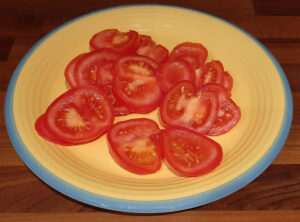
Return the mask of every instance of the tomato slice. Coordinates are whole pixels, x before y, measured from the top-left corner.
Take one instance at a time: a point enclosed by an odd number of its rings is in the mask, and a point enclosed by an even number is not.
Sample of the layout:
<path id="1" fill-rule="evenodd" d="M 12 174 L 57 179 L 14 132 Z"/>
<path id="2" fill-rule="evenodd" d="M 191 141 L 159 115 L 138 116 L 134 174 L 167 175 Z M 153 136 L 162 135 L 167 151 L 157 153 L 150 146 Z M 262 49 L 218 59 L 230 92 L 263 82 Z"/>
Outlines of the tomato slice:
<path id="1" fill-rule="evenodd" d="M 172 59 L 176 58 L 180 58 L 185 60 L 190 63 L 191 66 L 195 69 L 199 68 L 200 66 L 204 64 L 204 63 L 207 58 L 208 52 L 206 48 L 201 44 L 199 43 L 185 42 L 176 46 L 172 51 L 170 55 L 170 56 Z"/>
<path id="2" fill-rule="evenodd" d="M 128 32 L 122 32 L 116 29 L 107 29 L 95 34 L 91 39 L 89 43 L 92 48 L 95 49 L 109 48 L 117 52 L 122 54 L 127 53 L 131 53 L 135 52 L 138 46 L 138 33 L 135 31 L 131 30 Z"/>
<path id="3" fill-rule="evenodd" d="M 47 115 L 43 114 L 36 120 L 35 124 L 35 128 L 37 132 L 41 137 L 50 142 L 60 145 L 66 146 L 73 145 L 73 143 L 67 142 L 62 140 L 58 138 L 58 136 L 53 133 L 53 132 L 49 130 L 49 128 L 46 124 L 46 116 Z"/>
<path id="4" fill-rule="evenodd" d="M 240 109 L 234 102 L 230 97 L 230 93 L 224 88 L 222 86 L 215 84 L 207 84 L 202 87 L 202 88 L 207 91 L 213 92 L 217 95 L 219 103 L 219 107 L 216 118 L 210 129 L 207 134 L 207 135 L 212 136 L 216 136 L 221 135 L 227 132 L 233 128 L 239 121 L 241 117 L 241 113 Z"/>
<path id="5" fill-rule="evenodd" d="M 113 113 L 112 106 L 108 99 L 105 95 L 103 91 L 96 87 L 76 87 L 78 88 L 73 88 L 64 93 L 55 100 L 48 108 L 45 114 L 46 116 L 46 124 L 49 128 L 49 131 L 53 132 L 61 140 L 72 143 L 80 143 L 92 140 L 100 136 L 110 128 L 113 123 L 114 118 Z"/>
<path id="6" fill-rule="evenodd" d="M 224 83 L 224 70 L 223 66 L 221 62 L 217 60 L 213 60 L 213 61 L 207 63 L 200 67 L 198 71 L 197 69 L 196 76 L 196 86 L 199 87 L 204 84 L 211 83 L 215 83 L 223 85 Z"/>
<path id="7" fill-rule="evenodd" d="M 84 54 L 81 54 L 76 57 L 72 60 L 71 61 L 67 66 L 64 72 L 65 76 L 66 79 L 70 87 L 73 88 L 77 86 L 77 84 L 75 78 L 75 67 L 80 59 L 87 53 L 82 53 Z"/>
<path id="8" fill-rule="evenodd" d="M 231 75 L 226 71 L 224 73 L 224 87 L 228 90 L 226 91 L 231 92 L 233 85 L 233 79 Z"/>
<path id="9" fill-rule="evenodd" d="M 131 112 L 127 107 L 120 103 L 121 102 L 117 100 L 112 91 L 112 85 L 102 85 L 101 88 L 105 93 L 109 100 L 113 106 L 114 117 L 115 116 L 121 116 L 130 114 Z"/>
<path id="10" fill-rule="evenodd" d="M 222 149 L 220 145 L 216 142 L 207 137 L 185 129 L 179 128 L 170 128 L 162 132 L 162 148 L 164 157 L 168 167 L 175 173 L 181 176 L 193 177 L 194 176 L 199 176 L 210 172 L 220 165 L 223 155 Z"/>
<path id="11" fill-rule="evenodd" d="M 146 45 L 144 46 L 140 46 L 137 51 L 136 53 L 139 55 L 142 55 L 150 58 L 154 60 L 158 63 L 161 63 L 167 59 L 169 55 L 169 53 L 168 49 L 161 45 Z"/>
<path id="12" fill-rule="evenodd" d="M 96 81 L 97 75 L 101 66 L 108 63 L 112 63 L 116 61 L 120 56 L 121 55 L 115 52 L 110 49 L 99 49 L 101 50 L 96 50 L 88 53 L 86 54 L 80 59 L 75 67 L 74 78 L 76 82 L 76 87 L 87 86 L 96 85 Z"/>
<path id="13" fill-rule="evenodd" d="M 158 66 L 156 62 L 149 58 L 142 56 L 134 55 L 132 56 L 123 56 L 116 62 L 114 72 L 115 70 L 115 77 L 113 81 L 113 92 L 116 98 L 123 104 L 127 107 L 134 112 L 141 113 L 147 113 L 155 109 L 159 105 L 161 96 L 161 92 L 157 82 L 156 75 L 156 70 Z"/>
<path id="14" fill-rule="evenodd" d="M 183 127 L 201 134 L 206 134 L 210 129 L 215 120 L 218 108 L 218 99 L 213 92 L 209 92 L 202 90 L 197 89 L 191 82 L 187 81 L 183 81 L 176 85 L 168 92 L 163 101 L 160 108 L 160 117 L 163 123 L 166 127 L 173 126 L 178 126 Z"/>
<path id="15" fill-rule="evenodd" d="M 159 66 L 158 69 L 157 75 L 159 86 L 160 86 L 163 93 L 167 93 L 172 87 L 178 83 L 183 80 L 188 80 L 192 82 L 195 82 L 196 76 L 195 77 L 195 72 L 188 62 L 184 60 L 180 59 L 175 59 L 171 60 L 168 60 L 164 63 Z"/>
<path id="16" fill-rule="evenodd" d="M 162 161 L 162 157 L 159 136 L 160 130 L 156 122 L 149 119 L 143 118 L 133 119 L 120 122 L 116 124 L 108 131 L 107 136 L 109 142 L 109 146 L 110 152 L 114 160 L 122 167 L 127 170 L 136 174 L 149 174 L 154 173 L 161 168 Z"/>
<path id="17" fill-rule="evenodd" d="M 109 62 L 102 64 L 99 69 L 96 73 L 96 85 L 100 85 L 99 86 L 103 85 L 112 84 L 113 78 L 113 70 L 114 62 Z"/>

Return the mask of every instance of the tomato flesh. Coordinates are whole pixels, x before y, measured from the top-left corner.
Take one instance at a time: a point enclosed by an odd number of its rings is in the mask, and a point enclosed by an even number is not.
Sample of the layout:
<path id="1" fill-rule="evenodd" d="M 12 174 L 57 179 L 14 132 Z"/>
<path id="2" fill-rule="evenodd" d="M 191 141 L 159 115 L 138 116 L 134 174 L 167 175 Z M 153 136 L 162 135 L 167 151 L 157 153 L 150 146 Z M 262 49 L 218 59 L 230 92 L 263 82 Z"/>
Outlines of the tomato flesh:
<path id="1" fill-rule="evenodd" d="M 121 54 L 127 53 L 131 53 L 135 52 L 138 46 L 138 33 L 135 31 L 131 30 L 128 32 L 122 32 L 116 29 L 107 29 L 95 34 L 91 39 L 90 41 L 90 45 L 93 49 L 97 49 L 108 48 L 113 50 Z"/>
<path id="2" fill-rule="evenodd" d="M 99 49 L 101 50 L 96 50 L 88 53 L 86 54 L 80 59 L 75 67 L 74 77 L 76 82 L 76 87 L 87 86 L 96 85 L 97 81 L 97 74 L 99 71 L 102 65 L 115 62 L 120 56 L 121 55 L 109 49 Z"/>
<path id="3" fill-rule="evenodd" d="M 226 91 L 231 92 L 233 85 L 233 79 L 231 75 L 227 72 L 225 70 L 224 75 L 224 87 L 228 90 Z"/>
<path id="4" fill-rule="evenodd" d="M 170 128 L 163 131 L 162 136 L 162 140 L 163 154 L 168 167 L 176 174 L 182 176 L 189 176 L 187 177 L 199 176 L 210 172 L 216 168 L 221 162 L 223 154 L 221 146 L 216 142 L 207 137 L 185 129 L 179 128 Z"/>
<path id="5" fill-rule="evenodd" d="M 161 92 L 157 82 L 156 75 L 157 63 L 149 58 L 142 56 L 134 55 L 132 56 L 123 56 L 116 62 L 114 72 L 115 70 L 115 77 L 113 81 L 113 92 L 117 99 L 118 100 L 127 107 L 134 112 L 141 113 L 147 113 L 155 109 L 159 105 L 161 96 Z"/>
<path id="6" fill-rule="evenodd" d="M 223 85 L 224 81 L 224 70 L 223 66 L 221 62 L 217 60 L 213 60 L 213 61 L 207 63 L 200 67 L 199 71 L 197 72 L 196 73 L 196 86 L 199 87 L 204 84 L 211 83 L 215 83 Z"/>
<path id="7" fill-rule="evenodd" d="M 103 91 L 96 87 L 78 87 L 69 90 L 57 98 L 48 108 L 45 114 L 46 124 L 53 133 L 61 140 L 72 143 L 80 143 L 92 140 L 100 136 L 108 130 L 112 124 L 114 119 L 112 107 L 111 103 L 108 100 Z"/>
<path id="8" fill-rule="evenodd" d="M 229 92 L 223 87 L 217 84 L 206 84 L 202 86 L 202 90 L 203 89 L 207 91 L 214 92 L 218 98 L 219 106 L 215 121 L 212 125 L 210 130 L 208 131 L 207 135 L 212 136 L 216 136 L 221 135 L 227 132 L 233 128 L 239 121 L 241 117 L 241 113 L 240 109 L 234 102 L 230 97 L 231 96 Z"/>
<path id="9" fill-rule="evenodd" d="M 58 136 L 53 133 L 46 124 L 46 116 L 47 115 L 43 114 L 36 120 L 35 124 L 35 128 L 37 132 L 41 137 L 50 142 L 60 145 L 66 146 L 73 145 L 73 143 L 67 142 L 59 139 Z"/>
<path id="10" fill-rule="evenodd" d="M 206 134 L 209 130 L 215 120 L 218 108 L 218 100 L 214 93 L 201 90 L 197 89 L 191 82 L 187 81 L 183 81 L 173 87 L 167 94 L 164 99 L 160 108 L 160 116 L 163 123 L 166 127 L 171 126 L 178 126 L 183 127 L 201 134 Z"/>
<path id="11" fill-rule="evenodd" d="M 75 68 L 80 59 L 83 58 L 86 53 L 82 53 L 84 54 L 81 54 L 77 56 L 73 59 L 69 63 L 66 68 L 64 72 L 65 76 L 66 79 L 70 87 L 73 88 L 77 86 L 77 84 L 75 78 Z"/>
<path id="12" fill-rule="evenodd" d="M 162 162 L 162 157 L 160 144 L 159 140 L 159 136 L 160 130 L 157 124 L 153 121 L 149 119 L 143 118 L 133 119 L 120 122 L 116 124 L 108 131 L 107 136 L 109 142 L 109 146 L 110 152 L 114 160 L 122 167 L 127 170 L 136 174 L 149 174 L 154 173 L 160 169 Z"/>
<path id="13" fill-rule="evenodd" d="M 188 64 L 185 60 L 177 59 L 172 59 L 174 60 L 169 60 L 159 66 L 157 75 L 158 81 L 159 84 L 163 93 L 167 93 L 172 87 L 181 81 L 186 80 L 193 82 L 196 80 L 195 72 L 192 68 L 189 63 Z"/>
<path id="14" fill-rule="evenodd" d="M 199 43 L 185 42 L 178 45 L 174 48 L 170 54 L 170 58 L 174 59 L 175 58 L 180 58 L 185 60 L 190 63 L 191 66 L 195 69 L 199 68 L 202 64 L 203 65 L 207 57 L 208 53 L 206 48 L 201 44 Z"/>

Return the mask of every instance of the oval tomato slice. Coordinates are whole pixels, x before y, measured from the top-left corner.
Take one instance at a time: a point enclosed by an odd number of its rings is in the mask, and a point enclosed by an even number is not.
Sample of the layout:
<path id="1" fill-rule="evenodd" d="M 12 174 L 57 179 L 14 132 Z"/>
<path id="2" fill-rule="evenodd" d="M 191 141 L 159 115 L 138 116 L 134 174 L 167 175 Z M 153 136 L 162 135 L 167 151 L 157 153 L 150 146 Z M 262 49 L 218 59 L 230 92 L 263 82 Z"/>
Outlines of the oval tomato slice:
<path id="1" fill-rule="evenodd" d="M 188 80 L 192 82 L 195 82 L 196 76 L 195 77 L 195 72 L 192 68 L 189 63 L 188 64 L 185 60 L 179 59 L 172 59 L 174 60 L 169 60 L 159 66 L 157 74 L 158 82 L 160 86 L 163 93 L 167 93 L 172 87 L 181 81 L 186 80 Z"/>
<path id="2" fill-rule="evenodd" d="M 105 93 L 109 100 L 113 106 L 114 117 L 115 116 L 120 116 L 127 115 L 131 113 L 129 109 L 118 101 L 114 95 L 112 91 L 112 85 L 102 85 L 101 88 Z"/>
<path id="3" fill-rule="evenodd" d="M 122 54 L 127 53 L 131 53 L 135 52 L 138 46 L 138 33 L 135 31 L 131 30 L 128 32 L 120 32 L 119 30 L 115 29 L 107 29 L 95 34 L 91 39 L 90 42 L 90 46 L 94 49 L 110 48 L 111 49 L 117 52 Z"/>
<path id="4" fill-rule="evenodd" d="M 163 131 L 162 136 L 162 148 L 164 157 L 167 164 L 170 169 L 175 173 L 181 176 L 199 176 L 210 172 L 216 168 L 221 162 L 223 155 L 222 149 L 220 145 L 216 142 L 207 137 L 188 130 L 176 128 L 170 128 Z"/>
<path id="5" fill-rule="evenodd" d="M 66 79 L 71 88 L 73 88 L 77 86 L 77 84 L 75 78 L 75 67 L 80 59 L 87 53 L 82 53 L 84 54 L 81 54 L 76 57 L 72 60 L 71 61 L 67 66 L 64 72 L 65 76 Z"/>
<path id="6" fill-rule="evenodd" d="M 46 116 L 47 115 L 43 114 L 36 120 L 35 124 L 35 128 L 37 132 L 41 137 L 50 142 L 60 145 L 66 146 L 73 145 L 73 143 L 67 142 L 62 140 L 58 138 L 58 136 L 53 133 L 53 132 L 49 130 L 49 128 L 46 124 Z"/>
<path id="7" fill-rule="evenodd" d="M 169 53 L 168 49 L 161 45 L 146 45 L 144 46 L 140 46 L 137 51 L 136 53 L 139 55 L 142 55 L 150 58 L 154 60 L 158 63 L 161 63 L 167 59 L 169 55 Z"/>
<path id="8" fill-rule="evenodd" d="M 97 72 L 99 72 L 100 67 L 105 64 L 115 62 L 120 56 L 120 54 L 119 54 L 114 51 L 110 49 L 99 49 L 101 50 L 96 50 L 88 53 L 83 56 L 78 62 L 75 67 L 74 78 L 76 82 L 76 87 L 87 86 L 96 85 Z"/>
<path id="9" fill-rule="evenodd" d="M 199 43 L 185 42 L 176 46 L 172 51 L 170 55 L 170 58 L 174 59 L 175 58 L 180 58 L 185 60 L 190 63 L 191 66 L 195 69 L 199 68 L 202 64 L 203 65 L 207 57 L 208 53 L 207 49 L 201 44 Z"/>
<path id="10" fill-rule="evenodd" d="M 159 105 L 161 96 L 161 92 L 157 82 L 156 75 L 156 70 L 158 66 L 156 62 L 149 58 L 142 56 L 134 55 L 132 56 L 123 56 L 116 62 L 114 72 L 115 70 L 115 77 L 113 81 L 113 92 L 117 99 L 118 100 L 127 107 L 134 112 L 141 113 L 147 113 L 155 109 Z"/>
<path id="11" fill-rule="evenodd" d="M 114 119 L 112 106 L 103 92 L 98 87 L 77 87 L 69 90 L 57 98 L 48 108 L 45 114 L 46 116 L 46 124 L 53 133 L 61 140 L 72 143 L 80 143 L 92 140 L 100 136 L 107 131 L 107 129 L 111 127 Z"/>
<path id="12" fill-rule="evenodd" d="M 231 92 L 233 85 L 233 79 L 231 75 L 226 71 L 224 73 L 224 87 L 228 90 L 226 91 Z"/>
<path id="13" fill-rule="evenodd" d="M 165 97 L 161 105 L 160 110 L 160 117 L 163 123 L 166 127 L 171 126 L 178 126 L 183 127 L 201 134 L 206 134 L 210 129 L 215 120 L 218 108 L 218 99 L 214 93 L 202 90 L 198 90 L 191 82 L 187 81 L 183 81 L 173 87 L 168 93 Z"/>
<path id="14" fill-rule="evenodd" d="M 107 134 L 109 145 L 110 152 L 113 158 L 120 166 L 129 171 L 138 174 L 149 174 L 154 173 L 160 169 L 162 162 L 162 158 L 159 137 L 160 130 L 157 124 L 153 121 L 149 119 L 143 118 L 133 119 L 125 121 L 119 122 L 110 129 Z"/>
<path id="15" fill-rule="evenodd" d="M 224 83 L 224 70 L 223 66 L 221 62 L 217 60 L 213 60 L 213 61 L 207 63 L 200 67 L 198 71 L 197 69 L 196 76 L 196 86 L 199 87 L 204 84 L 211 83 L 215 83 L 223 85 Z"/>
<path id="16" fill-rule="evenodd" d="M 221 135 L 227 132 L 233 128 L 239 121 L 241 117 L 241 113 L 240 109 L 234 102 L 230 97 L 230 95 L 228 91 L 224 88 L 223 87 L 216 84 L 207 84 L 202 87 L 202 88 L 207 91 L 213 92 L 217 95 L 219 103 L 219 107 L 216 118 L 210 129 L 207 134 L 207 135 L 212 136 L 216 136 Z"/>

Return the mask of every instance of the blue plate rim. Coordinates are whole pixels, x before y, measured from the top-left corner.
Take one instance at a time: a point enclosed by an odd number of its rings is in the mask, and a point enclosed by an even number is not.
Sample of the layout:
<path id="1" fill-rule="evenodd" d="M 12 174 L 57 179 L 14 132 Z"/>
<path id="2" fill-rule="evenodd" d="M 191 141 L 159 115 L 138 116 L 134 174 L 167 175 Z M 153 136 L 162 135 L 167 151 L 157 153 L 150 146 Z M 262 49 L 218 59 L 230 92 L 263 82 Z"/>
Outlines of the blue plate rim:
<path id="1" fill-rule="evenodd" d="M 12 76 L 7 89 L 5 100 L 5 121 L 8 133 L 14 147 L 18 154 L 29 169 L 43 181 L 51 187 L 65 195 L 84 203 L 94 206 L 115 211 L 138 213 L 162 213 L 178 211 L 188 209 L 206 204 L 222 198 L 240 189 L 252 181 L 264 171 L 273 161 L 279 153 L 284 145 L 290 130 L 293 114 L 293 103 L 291 90 L 286 76 L 282 68 L 276 59 L 266 47 L 246 31 L 231 23 L 223 19 L 213 15 L 193 9 L 171 5 L 149 4 L 134 4 L 132 5 L 126 5 L 107 8 L 88 13 L 73 19 L 53 30 L 37 42 L 26 54 L 22 59 L 16 68 Z M 84 190 L 64 181 L 53 174 L 40 164 L 27 149 L 21 139 L 16 127 L 13 111 L 13 104 L 14 90 L 20 73 L 26 62 L 34 51 L 45 41 L 51 36 L 61 29 L 83 18 L 106 11 L 122 8 L 130 8 L 132 7 L 159 7 L 174 8 L 199 13 L 216 19 L 229 25 L 243 33 L 258 45 L 269 57 L 278 71 L 283 84 L 285 95 L 285 112 L 282 124 L 279 132 L 275 140 L 269 149 L 261 159 L 244 173 L 225 184 L 211 190 L 198 194 L 181 198 L 166 200 L 148 201 L 128 200 L 113 198 L 97 194 Z"/>

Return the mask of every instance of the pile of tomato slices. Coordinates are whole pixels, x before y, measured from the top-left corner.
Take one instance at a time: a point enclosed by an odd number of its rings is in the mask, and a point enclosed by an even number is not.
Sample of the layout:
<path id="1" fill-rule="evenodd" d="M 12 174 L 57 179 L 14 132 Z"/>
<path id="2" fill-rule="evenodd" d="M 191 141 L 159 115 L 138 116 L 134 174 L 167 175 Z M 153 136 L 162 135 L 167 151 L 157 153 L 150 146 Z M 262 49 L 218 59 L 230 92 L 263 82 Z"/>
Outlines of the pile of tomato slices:
<path id="1" fill-rule="evenodd" d="M 121 167 L 136 174 L 152 174 L 159 170 L 164 160 L 169 169 L 181 176 L 197 176 L 208 173 L 217 167 L 221 162 L 223 153 L 220 145 L 207 136 L 217 136 L 228 132 L 238 123 L 241 117 L 241 110 L 231 98 L 231 92 L 233 85 L 233 79 L 219 60 L 207 61 L 208 50 L 201 43 L 184 42 L 179 44 L 169 53 L 168 48 L 156 43 L 149 35 L 142 35 L 133 30 L 122 32 L 116 29 L 106 29 L 92 36 L 89 43 L 90 50 L 79 55 L 69 62 L 65 69 L 65 77 L 70 88 L 51 103 L 47 109 L 35 122 L 35 129 L 41 137 L 53 143 L 66 146 L 85 143 L 95 140 L 106 133 L 109 144 L 109 150 L 112 157 Z M 132 119 L 115 123 L 115 116 L 122 116 L 134 113 L 146 114 L 151 112 L 159 108 L 160 121 L 164 129 L 160 129 L 158 124 L 150 119 L 144 118 Z"/>

